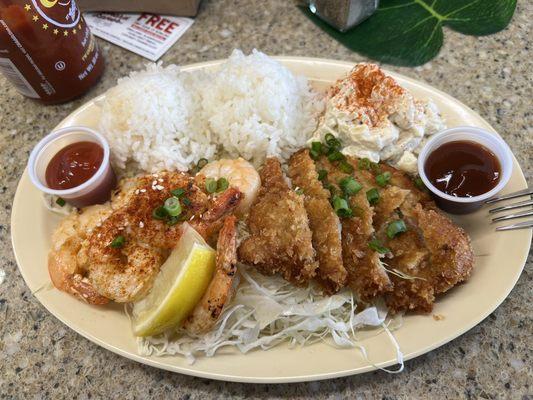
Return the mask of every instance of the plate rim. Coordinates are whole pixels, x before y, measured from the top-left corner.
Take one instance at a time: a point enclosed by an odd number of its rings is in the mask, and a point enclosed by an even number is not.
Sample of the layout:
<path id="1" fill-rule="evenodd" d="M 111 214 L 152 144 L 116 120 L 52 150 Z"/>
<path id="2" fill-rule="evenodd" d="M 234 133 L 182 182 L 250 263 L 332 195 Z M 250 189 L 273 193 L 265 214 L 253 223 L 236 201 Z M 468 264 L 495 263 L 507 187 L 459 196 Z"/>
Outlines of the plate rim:
<path id="1" fill-rule="evenodd" d="M 231 382 L 272 384 L 301 382 L 339 378 L 368 372 L 396 364 L 397 360 L 393 359 L 354 370 L 344 370 L 316 374 L 296 375 L 285 377 L 270 376 L 266 377 L 242 376 L 205 372 L 184 367 L 166 364 L 138 354 L 133 354 L 120 348 L 113 346 L 81 328 L 74 328 L 51 308 L 41 300 L 39 292 L 31 292 L 46 310 L 70 329 L 101 347 L 134 361 L 154 367 L 195 377 Z M 512 291 L 523 271 L 530 250 L 533 231 L 529 231 L 529 249 L 521 257 L 521 267 L 513 278 L 512 283 L 496 301 L 477 318 L 464 325 L 452 335 L 427 347 L 413 352 L 404 357 L 404 362 L 432 351 L 457 338 L 473 328 L 489 316 L 495 309 L 499 307 Z M 458 104 L 483 121 L 488 129 L 501 137 L 497 131 L 482 117 L 476 112 L 456 98 L 425 82 L 382 68 L 384 72 L 395 78 L 399 78 L 421 88 L 429 88 L 448 100 Z M 358 62 L 343 61 L 323 58 L 292 56 L 271 56 L 282 63 L 308 64 L 313 63 L 351 69 Z M 10 220 L 11 230 L 11 241 L 14 257 L 19 271 L 28 287 L 28 280 L 19 260 L 19 256 L 16 249 L 13 226 L 15 218 L 19 211 L 17 205 L 22 181 L 27 178 L 27 166 L 19 179 L 13 200 Z M 218 65 L 226 60 L 225 58 L 179 66 L 184 71 L 189 71 L 212 67 Z M 54 129 L 61 127 L 74 113 L 80 113 L 85 109 L 104 97 L 104 93 L 87 101 L 74 110 L 61 120 Z M 517 160 L 513 153 L 513 159 L 519 167 L 518 172 L 522 181 L 527 185 L 523 172 Z"/>

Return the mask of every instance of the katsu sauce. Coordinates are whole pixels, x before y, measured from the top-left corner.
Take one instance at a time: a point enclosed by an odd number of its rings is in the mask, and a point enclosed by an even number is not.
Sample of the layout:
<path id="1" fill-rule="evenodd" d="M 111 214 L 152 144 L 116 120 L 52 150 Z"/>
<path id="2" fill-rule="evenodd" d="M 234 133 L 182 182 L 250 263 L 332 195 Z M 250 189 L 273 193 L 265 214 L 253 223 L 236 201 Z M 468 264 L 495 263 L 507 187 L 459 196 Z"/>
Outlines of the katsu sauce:
<path id="1" fill-rule="evenodd" d="M 474 197 L 488 192 L 496 186 L 501 176 L 501 167 L 498 159 L 495 154 L 481 144 L 471 141 L 455 141 L 444 144 L 430 154 L 425 163 L 425 173 L 432 184 L 439 190 L 449 195 L 457 197 Z"/>
<path id="2" fill-rule="evenodd" d="M 102 164 L 104 152 L 103 148 L 97 143 L 85 141 L 70 144 L 56 153 L 47 166 L 45 176 L 47 184 L 51 189 L 63 190 L 73 188 L 78 186 L 89 180 L 96 172 Z"/>

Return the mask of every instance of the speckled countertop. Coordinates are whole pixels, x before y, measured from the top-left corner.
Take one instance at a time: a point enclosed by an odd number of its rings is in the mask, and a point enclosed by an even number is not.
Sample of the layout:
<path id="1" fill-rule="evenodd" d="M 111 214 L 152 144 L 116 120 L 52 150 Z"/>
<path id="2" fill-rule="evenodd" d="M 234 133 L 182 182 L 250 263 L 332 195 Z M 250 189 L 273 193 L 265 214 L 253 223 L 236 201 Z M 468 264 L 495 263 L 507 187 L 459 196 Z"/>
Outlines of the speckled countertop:
<path id="1" fill-rule="evenodd" d="M 13 196 L 30 151 L 34 144 L 75 108 L 112 86 L 117 78 L 141 67 L 146 61 L 140 57 L 106 42 L 100 41 L 108 65 L 103 80 L 89 93 L 76 101 L 60 106 L 44 107 L 19 96 L 4 79 L 0 77 L 0 274 L 6 273 L 0 287 L 0 398 L 157 398 L 198 399 L 233 398 L 316 398 L 320 399 L 365 398 L 399 399 L 408 398 L 533 398 L 532 359 L 533 340 L 532 281 L 532 260 L 531 253 L 522 276 L 507 300 L 481 324 L 452 342 L 430 353 L 407 362 L 405 373 L 397 375 L 376 372 L 347 378 L 311 383 L 279 385 L 251 385 L 217 382 L 175 374 L 142 365 L 121 357 L 99 347 L 70 330 L 48 313 L 30 293 L 18 271 L 11 248 L 10 233 L 10 215 Z M 518 159 L 531 186 L 533 174 L 533 118 L 531 111 L 533 57 L 531 48 L 533 44 L 532 30 L 533 2 L 522 1 L 511 24 L 505 31 L 492 36 L 476 38 L 446 30 L 444 47 L 437 58 L 422 67 L 414 69 L 387 67 L 428 83 L 454 96 L 481 114 L 507 141 Z M 226 57 L 235 46 L 249 52 L 254 47 L 273 55 L 295 55 L 361 61 L 362 57 L 346 49 L 318 29 L 297 10 L 294 1 L 274 0 L 266 1 L 204 1 L 195 24 L 170 50 L 162 59 L 166 63 L 186 64 Z"/>

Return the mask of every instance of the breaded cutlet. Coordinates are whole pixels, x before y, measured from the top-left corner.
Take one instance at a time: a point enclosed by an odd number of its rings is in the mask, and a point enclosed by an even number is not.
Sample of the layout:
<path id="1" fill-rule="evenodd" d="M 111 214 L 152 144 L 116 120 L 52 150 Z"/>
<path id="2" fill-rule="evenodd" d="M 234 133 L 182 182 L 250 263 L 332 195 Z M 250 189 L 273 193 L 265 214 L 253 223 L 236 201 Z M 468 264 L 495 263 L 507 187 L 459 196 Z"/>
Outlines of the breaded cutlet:
<path id="1" fill-rule="evenodd" d="M 253 265 L 264 274 L 270 275 L 280 273 L 287 280 L 298 285 L 305 284 L 316 275 L 317 264 L 312 243 L 312 236 L 303 198 L 288 187 L 283 174 L 280 163 L 276 158 L 268 158 L 260 172 L 261 186 L 257 199 L 251 208 L 246 222 L 249 229 L 250 236 L 243 241 L 238 250 L 239 260 L 244 263 Z"/>
<path id="2" fill-rule="evenodd" d="M 348 274 L 343 264 L 342 256 L 341 227 L 339 219 L 330 203 L 329 192 L 324 188 L 318 178 L 315 163 L 311 158 L 307 149 L 302 149 L 291 156 L 289 163 L 289 173 L 293 186 L 303 190 L 304 204 L 309 218 L 309 222 L 312 233 L 313 245 L 316 252 L 319 265 L 317 275 L 317 279 L 327 293 L 334 293 L 347 284 Z"/>
<path id="3" fill-rule="evenodd" d="M 318 170 L 324 170 L 327 174 L 324 179 L 324 183 L 335 186 L 337 192 L 340 192 L 339 184 L 341 180 L 351 176 L 364 186 L 359 192 L 349 198 L 349 204 L 354 212 L 353 218 L 341 218 L 342 232 L 342 253 L 344 266 L 348 273 L 348 285 L 357 295 L 361 301 L 366 302 L 392 289 L 392 284 L 386 271 L 381 264 L 378 253 L 369 247 L 368 243 L 375 231 L 372 224 L 374 211 L 367 198 L 366 193 L 371 188 L 358 177 L 357 165 L 354 165 L 354 172 L 350 174 L 342 171 L 339 166 L 332 163 L 325 157 L 321 157 L 317 163 Z"/>

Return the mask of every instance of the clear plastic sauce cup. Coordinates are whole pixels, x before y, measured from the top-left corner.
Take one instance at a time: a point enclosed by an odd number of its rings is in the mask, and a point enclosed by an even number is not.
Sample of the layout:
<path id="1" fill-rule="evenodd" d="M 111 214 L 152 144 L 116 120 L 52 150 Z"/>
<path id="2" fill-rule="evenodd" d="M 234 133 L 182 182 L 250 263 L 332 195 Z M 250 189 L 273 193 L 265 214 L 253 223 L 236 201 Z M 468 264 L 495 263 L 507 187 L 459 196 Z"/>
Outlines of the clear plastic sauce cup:
<path id="1" fill-rule="evenodd" d="M 47 194 L 59 196 L 70 204 L 79 208 L 94 204 L 101 204 L 110 199 L 112 189 L 116 186 L 116 176 L 110 164 L 110 149 L 106 140 L 102 135 L 90 128 L 79 126 L 73 126 L 60 129 L 54 131 L 42 139 L 31 152 L 28 163 L 28 171 L 31 181 L 38 189 Z M 103 151 L 102 163 L 92 177 L 78 186 L 68 189 L 52 189 L 47 185 L 46 176 L 46 169 L 53 157 L 61 150 L 67 146 L 78 142 L 91 142 L 96 143 L 102 147 Z"/>
<path id="2" fill-rule="evenodd" d="M 495 134 L 476 127 L 463 126 L 445 130 L 433 136 L 424 146 L 418 157 L 418 172 L 424 184 L 432 193 L 438 206 L 445 211 L 455 214 L 466 214 L 475 211 L 481 207 L 485 201 L 494 196 L 503 189 L 508 182 L 511 176 L 513 166 L 512 153 L 505 141 Z M 461 197 L 453 196 L 443 192 L 435 187 L 428 178 L 425 169 L 426 161 L 431 153 L 436 150 L 444 144 L 458 141 L 469 141 L 477 143 L 483 146 L 492 152 L 498 160 L 501 168 L 499 180 L 495 187 L 483 194 L 470 197 Z"/>

